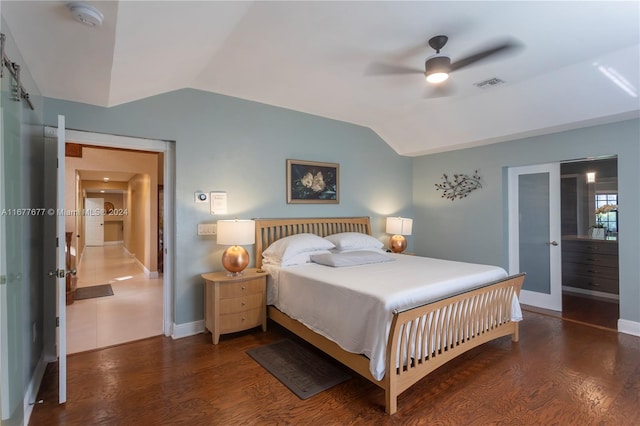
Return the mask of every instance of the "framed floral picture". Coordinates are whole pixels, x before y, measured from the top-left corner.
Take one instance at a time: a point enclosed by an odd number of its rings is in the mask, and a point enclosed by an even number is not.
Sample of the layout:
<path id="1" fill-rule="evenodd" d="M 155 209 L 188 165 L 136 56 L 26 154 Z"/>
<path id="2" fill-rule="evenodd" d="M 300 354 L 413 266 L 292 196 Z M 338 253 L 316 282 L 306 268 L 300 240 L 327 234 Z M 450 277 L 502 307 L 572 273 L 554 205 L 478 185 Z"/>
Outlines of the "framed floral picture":
<path id="1" fill-rule="evenodd" d="M 286 164 L 287 186 L 287 203 L 320 203 L 335 204 L 339 203 L 339 164 L 288 159 Z"/>

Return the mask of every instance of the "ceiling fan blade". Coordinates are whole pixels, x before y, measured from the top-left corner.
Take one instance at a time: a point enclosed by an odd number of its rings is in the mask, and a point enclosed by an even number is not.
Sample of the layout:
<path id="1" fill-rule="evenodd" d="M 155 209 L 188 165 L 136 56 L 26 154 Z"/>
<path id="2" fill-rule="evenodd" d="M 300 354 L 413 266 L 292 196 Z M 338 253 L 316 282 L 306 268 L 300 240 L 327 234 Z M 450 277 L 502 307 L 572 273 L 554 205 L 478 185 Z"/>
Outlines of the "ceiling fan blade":
<path id="1" fill-rule="evenodd" d="M 388 56 L 389 60 L 400 62 L 410 60 L 419 55 L 423 56 L 429 53 L 430 49 L 428 45 L 426 40 L 415 45 L 407 47 L 402 50 Z"/>
<path id="2" fill-rule="evenodd" d="M 377 62 L 369 65 L 365 71 L 365 75 L 393 75 L 420 74 L 424 74 L 424 70 L 416 68 L 399 65 L 395 65 L 383 63 L 377 63 Z"/>
<path id="3" fill-rule="evenodd" d="M 450 70 L 454 71 L 463 67 L 467 67 L 490 57 L 515 51 L 515 50 L 521 46 L 520 44 L 513 41 L 505 41 L 492 46 L 479 52 L 456 61 L 451 64 Z"/>

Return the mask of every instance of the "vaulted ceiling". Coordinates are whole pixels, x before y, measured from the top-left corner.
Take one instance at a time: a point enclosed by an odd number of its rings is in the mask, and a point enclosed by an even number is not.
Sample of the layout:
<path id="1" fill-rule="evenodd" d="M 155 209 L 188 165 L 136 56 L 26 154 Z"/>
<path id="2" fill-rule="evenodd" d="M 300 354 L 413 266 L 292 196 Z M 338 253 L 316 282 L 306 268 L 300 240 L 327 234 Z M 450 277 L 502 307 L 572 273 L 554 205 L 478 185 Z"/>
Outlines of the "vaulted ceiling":
<path id="1" fill-rule="evenodd" d="M 636 117 L 640 110 L 640 2 L 586 1 L 551 2 L 543 1 L 346 2 L 88 1 L 105 15 L 103 25 L 91 28 L 73 20 L 66 3 L 57 1 L 2 1 L 2 14 L 43 96 L 103 106 L 112 106 L 182 88 L 194 88 L 278 106 L 369 127 L 401 155 L 415 155 L 450 150 Z M 439 33 L 450 37 L 443 51 L 455 61 L 493 42 L 509 39 L 522 47 L 511 53 L 452 72 L 448 84 L 453 93 L 445 97 L 434 97 L 422 73 L 389 76 L 371 75 L 372 64 L 379 63 L 423 69 L 425 58 L 434 53 L 426 41 Z M 474 83 L 498 77 L 505 83 L 480 89 Z"/>

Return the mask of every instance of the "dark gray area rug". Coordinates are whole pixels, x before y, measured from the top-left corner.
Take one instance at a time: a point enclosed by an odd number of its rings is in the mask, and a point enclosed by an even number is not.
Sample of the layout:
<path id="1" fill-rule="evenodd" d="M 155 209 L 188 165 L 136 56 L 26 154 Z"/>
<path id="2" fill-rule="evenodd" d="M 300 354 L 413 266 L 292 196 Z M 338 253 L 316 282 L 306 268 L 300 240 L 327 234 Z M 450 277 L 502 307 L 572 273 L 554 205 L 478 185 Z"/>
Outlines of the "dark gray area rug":
<path id="1" fill-rule="evenodd" d="M 306 347 L 290 339 L 287 339 L 247 350 L 248 354 L 301 399 L 306 399 L 347 380 L 352 377 L 347 368 L 338 364 L 334 361 L 326 358 L 314 349 Z"/>
<path id="2" fill-rule="evenodd" d="M 87 287 L 80 287 L 76 289 L 75 294 L 75 300 L 79 300 L 110 296 L 114 295 L 111 284 L 105 284 L 103 285 L 99 285 Z"/>

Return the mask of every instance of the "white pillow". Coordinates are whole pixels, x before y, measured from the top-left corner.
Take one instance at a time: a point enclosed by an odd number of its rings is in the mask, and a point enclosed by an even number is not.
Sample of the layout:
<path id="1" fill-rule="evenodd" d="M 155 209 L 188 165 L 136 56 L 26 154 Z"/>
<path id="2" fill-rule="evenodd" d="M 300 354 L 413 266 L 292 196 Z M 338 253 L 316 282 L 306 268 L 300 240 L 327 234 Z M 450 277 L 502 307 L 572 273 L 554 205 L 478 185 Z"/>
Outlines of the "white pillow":
<path id="1" fill-rule="evenodd" d="M 333 253 L 312 255 L 310 258 L 312 262 L 333 267 L 341 267 L 356 266 L 368 264 L 394 261 L 396 259 L 385 254 L 365 250 L 363 251 L 353 251 L 349 252 Z"/>
<path id="2" fill-rule="evenodd" d="M 333 243 L 338 251 L 373 249 L 381 249 L 384 245 L 382 242 L 371 236 L 366 234 L 355 232 L 345 232 L 327 236 L 325 239 Z"/>
<path id="3" fill-rule="evenodd" d="M 366 251 L 376 253 L 390 253 L 383 248 L 358 248 L 356 249 L 350 249 L 344 250 L 332 249 L 331 252 L 336 253 L 347 253 L 357 251 Z"/>
<path id="4" fill-rule="evenodd" d="M 306 252 L 297 254 L 282 260 L 272 257 L 263 257 L 263 264 L 275 265 L 280 267 L 293 266 L 307 263 L 311 263 L 311 256 L 315 255 L 326 254 L 332 253 L 328 250 L 318 250 L 316 251 Z"/>
<path id="5" fill-rule="evenodd" d="M 336 246 L 329 241 L 316 235 L 308 233 L 303 233 L 285 237 L 274 242 L 263 252 L 263 257 L 268 258 L 273 262 L 277 262 L 281 264 L 285 263 L 295 256 L 301 253 L 306 253 L 321 250 L 330 250 Z"/>

